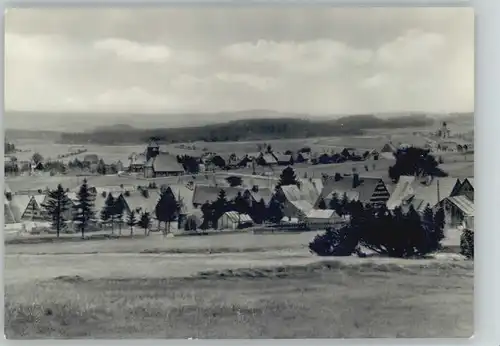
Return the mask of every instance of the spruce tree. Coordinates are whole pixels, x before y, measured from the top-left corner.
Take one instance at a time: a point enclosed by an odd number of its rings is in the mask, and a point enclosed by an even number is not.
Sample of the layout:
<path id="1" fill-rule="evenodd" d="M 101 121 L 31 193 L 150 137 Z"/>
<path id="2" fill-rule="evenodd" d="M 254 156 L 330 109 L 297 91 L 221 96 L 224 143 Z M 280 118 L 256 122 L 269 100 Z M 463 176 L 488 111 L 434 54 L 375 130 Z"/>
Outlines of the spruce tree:
<path id="1" fill-rule="evenodd" d="M 136 217 L 135 215 L 135 211 L 133 210 L 129 212 L 127 216 L 127 224 L 130 228 L 131 232 L 130 235 L 133 236 L 133 228 L 137 223 Z"/>
<path id="2" fill-rule="evenodd" d="M 342 214 L 341 206 L 338 197 L 337 193 L 333 193 L 331 199 L 329 203 L 329 209 L 335 210 L 337 214 L 341 216 Z"/>
<path id="3" fill-rule="evenodd" d="M 229 204 L 227 200 L 226 193 L 223 189 L 221 189 L 218 195 L 218 197 L 216 201 L 212 204 L 213 212 L 213 218 L 214 228 L 217 228 L 217 224 L 220 217 L 227 211 L 228 211 Z"/>
<path id="4" fill-rule="evenodd" d="M 199 227 L 204 230 L 209 228 L 211 223 L 213 222 L 213 209 L 211 205 L 207 200 L 201 207 L 201 209 L 203 216 L 203 220 L 202 225 Z"/>
<path id="5" fill-rule="evenodd" d="M 293 185 L 299 186 L 299 182 L 297 179 L 294 169 L 292 167 L 288 167 L 283 170 L 281 174 L 277 186 L 276 184 L 276 189 L 278 189 L 282 186 Z"/>
<path id="6" fill-rule="evenodd" d="M 424 248 L 428 247 L 428 243 L 425 238 L 425 232 L 423 229 L 421 220 L 420 216 L 413 206 L 411 204 L 409 210 L 405 216 L 406 224 L 404 230 L 407 234 L 406 239 L 406 243 L 405 257 L 409 257 L 417 255 L 421 255 L 425 252 Z"/>
<path id="7" fill-rule="evenodd" d="M 267 216 L 268 220 L 274 223 L 279 223 L 282 219 L 284 215 L 283 211 L 283 207 L 280 201 L 274 197 L 273 197 L 270 202 L 268 209 Z"/>
<path id="8" fill-rule="evenodd" d="M 146 212 L 142 213 L 140 218 L 138 222 L 138 226 L 144 229 L 145 236 L 147 236 L 149 233 L 149 229 L 151 225 L 151 217 L 149 213 L 150 212 Z"/>
<path id="9" fill-rule="evenodd" d="M 114 232 L 115 212 L 115 205 L 116 201 L 113 197 L 111 193 L 109 193 L 106 198 L 104 207 L 102 209 L 100 215 L 100 217 L 103 223 L 106 224 L 109 222 L 111 223 L 111 227 L 112 233 Z"/>
<path id="10" fill-rule="evenodd" d="M 445 235 L 444 236 L 445 228 L 445 215 L 444 210 L 441 206 L 436 212 L 434 216 L 434 224 L 435 240 L 439 242 L 443 240 Z"/>
<path id="11" fill-rule="evenodd" d="M 323 210 L 327 209 L 327 207 L 325 201 L 321 196 L 320 199 L 320 200 L 318 204 L 318 208 Z"/>
<path id="12" fill-rule="evenodd" d="M 61 184 L 59 184 L 55 190 L 49 191 L 47 196 L 48 198 L 47 202 L 43 206 L 47 212 L 51 219 L 52 228 L 56 229 L 57 237 L 59 237 L 61 231 L 67 229 L 65 214 L 71 207 L 71 202 Z"/>
<path id="13" fill-rule="evenodd" d="M 260 201 L 253 203 L 251 209 L 251 216 L 254 221 L 258 224 L 260 224 L 265 220 L 266 216 L 266 206 L 265 202 L 263 198 L 261 198 Z"/>
<path id="14" fill-rule="evenodd" d="M 164 234 L 170 232 L 170 225 L 172 220 L 173 222 L 175 218 L 179 211 L 180 206 L 175 199 L 175 198 L 169 190 L 163 190 L 160 197 L 155 209 L 157 218 L 161 222 L 165 222 L 165 229 Z"/>
<path id="15" fill-rule="evenodd" d="M 75 212 L 73 218 L 74 221 L 78 223 L 82 234 L 82 238 L 84 238 L 85 231 L 88 227 L 90 222 L 94 217 L 94 195 L 90 192 L 88 184 L 85 178 L 77 194 L 77 201 L 75 205 Z"/>

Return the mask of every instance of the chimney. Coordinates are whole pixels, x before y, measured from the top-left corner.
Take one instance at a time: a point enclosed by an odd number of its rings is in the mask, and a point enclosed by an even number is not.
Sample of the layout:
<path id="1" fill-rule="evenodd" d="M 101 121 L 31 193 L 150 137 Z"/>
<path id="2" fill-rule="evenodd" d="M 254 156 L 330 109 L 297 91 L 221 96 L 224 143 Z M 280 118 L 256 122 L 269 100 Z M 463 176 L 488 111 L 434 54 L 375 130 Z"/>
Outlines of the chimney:
<path id="1" fill-rule="evenodd" d="M 353 173 L 352 187 L 355 188 L 359 186 L 360 184 L 359 174 L 357 173 Z"/>

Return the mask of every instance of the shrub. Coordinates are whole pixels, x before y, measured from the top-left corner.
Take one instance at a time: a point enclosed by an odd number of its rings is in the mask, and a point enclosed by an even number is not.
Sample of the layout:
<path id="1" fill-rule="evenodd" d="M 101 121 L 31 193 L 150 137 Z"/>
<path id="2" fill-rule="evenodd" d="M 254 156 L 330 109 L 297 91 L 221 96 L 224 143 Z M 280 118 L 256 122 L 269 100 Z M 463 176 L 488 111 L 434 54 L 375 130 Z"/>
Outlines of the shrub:
<path id="1" fill-rule="evenodd" d="M 465 229 L 462 233 L 460 240 L 460 253 L 466 257 L 468 259 L 473 259 L 474 257 L 474 233 L 473 231 L 469 229 Z"/>
<path id="2" fill-rule="evenodd" d="M 361 245 L 373 251 L 386 256 L 404 258 L 427 255 L 441 248 L 442 231 L 440 222 L 434 222 L 432 211 L 426 211 L 423 222 L 419 214 L 411 207 L 405 215 L 399 207 L 391 213 L 385 206 L 376 207 L 364 206 L 359 202 L 351 202 L 346 205 L 346 212 L 352 217 L 349 225 L 338 230 L 328 230 L 325 234 L 319 235 L 310 243 L 309 247 L 311 251 L 321 256 L 346 256 L 351 254 L 356 250 L 357 246 Z"/>
<path id="3" fill-rule="evenodd" d="M 327 229 L 325 233 L 317 235 L 309 245 L 310 251 L 320 256 L 351 256 L 355 251 L 359 241 L 355 232 L 352 232 L 352 227 L 347 226 L 339 229 L 332 229 L 334 228 Z"/>

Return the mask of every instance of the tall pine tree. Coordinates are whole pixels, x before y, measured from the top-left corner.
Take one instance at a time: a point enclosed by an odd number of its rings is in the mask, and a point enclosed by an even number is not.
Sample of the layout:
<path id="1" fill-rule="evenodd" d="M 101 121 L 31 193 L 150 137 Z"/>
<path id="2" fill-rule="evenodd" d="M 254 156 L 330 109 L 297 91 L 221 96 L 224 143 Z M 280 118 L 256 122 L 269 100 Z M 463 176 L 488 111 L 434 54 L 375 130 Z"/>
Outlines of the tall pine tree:
<path id="1" fill-rule="evenodd" d="M 216 201 L 212 204 L 213 212 L 213 217 L 214 229 L 218 228 L 217 227 L 217 223 L 219 219 L 224 213 L 228 211 L 229 204 L 227 200 L 226 193 L 223 189 L 221 189 L 218 195 L 218 197 Z"/>
<path id="2" fill-rule="evenodd" d="M 265 202 L 263 198 L 261 198 L 259 202 L 252 203 L 251 210 L 251 216 L 254 221 L 258 224 L 260 224 L 265 220 L 266 216 L 266 206 Z"/>
<path id="3" fill-rule="evenodd" d="M 138 222 L 138 226 L 144 229 L 145 236 L 147 236 L 149 234 L 149 230 L 151 225 L 151 217 L 149 213 L 150 212 L 146 212 L 142 213 L 140 218 Z"/>
<path id="4" fill-rule="evenodd" d="M 114 233 L 115 213 L 115 205 L 116 201 L 112 195 L 113 194 L 109 193 L 106 198 L 104 207 L 102 209 L 100 214 L 101 222 L 102 220 L 103 224 L 106 224 L 110 223 L 111 225 L 111 229 L 112 233 Z"/>
<path id="5" fill-rule="evenodd" d="M 270 202 L 268 209 L 267 216 L 268 220 L 274 223 L 279 223 L 282 219 L 284 215 L 283 210 L 283 206 L 282 204 L 277 198 L 273 197 Z"/>
<path id="6" fill-rule="evenodd" d="M 81 233 L 83 239 L 85 232 L 88 228 L 91 221 L 94 217 L 94 203 L 95 199 L 94 196 L 89 189 L 86 178 L 83 182 L 77 194 L 77 201 L 74 207 L 75 208 L 75 212 L 73 216 L 73 220 L 78 223 Z"/>
<path id="7" fill-rule="evenodd" d="M 133 236 L 133 228 L 137 223 L 136 217 L 135 215 L 135 211 L 133 210 L 129 212 L 127 216 L 127 224 L 130 228 L 131 232 L 130 235 Z"/>
<path id="8" fill-rule="evenodd" d="M 283 170 L 281 174 L 277 186 L 276 184 L 276 189 L 278 189 L 282 186 L 293 185 L 299 186 L 299 182 L 297 179 L 294 169 L 292 167 L 288 167 Z"/>
<path id="9" fill-rule="evenodd" d="M 327 207 L 325 201 L 321 196 L 318 204 L 318 208 L 323 210 L 327 209 Z"/>
<path id="10" fill-rule="evenodd" d="M 160 198 L 157 204 L 155 209 L 157 218 L 159 222 L 165 222 L 165 228 L 164 235 L 170 232 L 170 228 L 171 222 L 175 220 L 175 218 L 179 212 L 180 206 L 175 199 L 175 198 L 169 190 L 164 190 L 161 194 Z"/>
<path id="11" fill-rule="evenodd" d="M 66 212 L 71 208 L 71 202 L 61 184 L 59 184 L 55 190 L 48 191 L 47 200 L 43 206 L 47 212 L 51 219 L 52 228 L 56 229 L 57 237 L 59 237 L 61 232 L 67 228 L 65 216 Z"/>
<path id="12" fill-rule="evenodd" d="M 444 238 L 445 236 L 444 231 L 445 233 L 445 222 L 446 224 L 444 208 L 440 207 L 436 212 L 434 215 L 434 233 L 435 239 L 437 242 L 441 242 Z"/>
<path id="13" fill-rule="evenodd" d="M 203 230 L 208 229 L 213 221 L 213 208 L 211 204 L 207 201 L 203 204 L 202 203 L 201 209 L 203 216 L 203 221 L 200 227 Z"/>
<path id="14" fill-rule="evenodd" d="M 118 224 L 119 228 L 119 234 L 121 237 L 121 233 L 123 224 L 123 219 L 125 211 L 125 206 L 122 198 L 118 197 L 115 201 L 114 206 L 112 209 L 112 215 Z"/>

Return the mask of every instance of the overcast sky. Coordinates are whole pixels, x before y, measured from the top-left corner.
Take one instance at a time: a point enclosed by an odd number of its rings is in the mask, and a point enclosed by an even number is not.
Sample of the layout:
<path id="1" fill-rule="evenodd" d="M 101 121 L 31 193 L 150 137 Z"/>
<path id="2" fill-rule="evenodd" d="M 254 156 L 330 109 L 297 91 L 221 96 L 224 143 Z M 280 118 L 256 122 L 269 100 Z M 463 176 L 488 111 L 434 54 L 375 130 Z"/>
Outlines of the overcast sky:
<path id="1" fill-rule="evenodd" d="M 141 9 L 39 9 L 10 9 L 5 16 L 6 38 L 5 102 L 7 110 L 111 112 L 211 112 L 250 109 L 261 109 L 314 114 L 339 114 L 369 112 L 422 111 L 431 112 L 474 111 L 474 19 L 472 9 L 442 8 L 413 9 L 279 8 L 185 8 Z"/>

